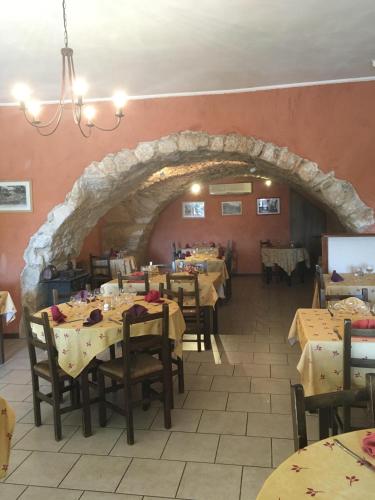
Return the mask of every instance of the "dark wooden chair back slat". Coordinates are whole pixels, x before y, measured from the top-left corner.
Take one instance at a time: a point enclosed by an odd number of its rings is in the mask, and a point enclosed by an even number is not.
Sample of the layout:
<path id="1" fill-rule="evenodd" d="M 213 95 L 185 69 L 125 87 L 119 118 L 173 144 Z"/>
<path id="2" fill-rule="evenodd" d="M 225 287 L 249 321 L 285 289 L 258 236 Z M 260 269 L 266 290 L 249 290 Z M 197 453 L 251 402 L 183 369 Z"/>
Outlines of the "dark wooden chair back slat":
<path id="1" fill-rule="evenodd" d="M 348 319 L 344 321 L 343 357 L 343 389 L 351 389 L 351 367 L 360 368 L 375 369 L 375 359 L 363 359 L 353 358 L 351 353 L 352 349 L 352 337 L 360 337 L 372 339 L 375 337 L 375 329 L 353 329 L 351 321 Z"/>
<path id="2" fill-rule="evenodd" d="M 159 286 L 159 291 L 161 298 L 165 297 L 169 299 L 170 300 L 172 300 L 178 304 L 180 309 L 183 310 L 183 298 L 184 300 L 183 292 L 183 288 L 179 287 L 177 291 L 175 290 L 169 290 L 164 287 L 164 283 L 160 283 Z"/>
<path id="3" fill-rule="evenodd" d="M 195 307 L 200 308 L 199 283 L 197 274 L 187 275 L 176 273 L 167 273 L 166 278 L 167 290 L 170 291 L 173 289 L 173 284 L 180 284 L 183 291 L 183 298 L 190 298 L 194 299 L 194 306 L 182 306 L 188 308 Z M 191 284 L 193 289 L 189 290 L 184 288 L 184 283 Z"/>

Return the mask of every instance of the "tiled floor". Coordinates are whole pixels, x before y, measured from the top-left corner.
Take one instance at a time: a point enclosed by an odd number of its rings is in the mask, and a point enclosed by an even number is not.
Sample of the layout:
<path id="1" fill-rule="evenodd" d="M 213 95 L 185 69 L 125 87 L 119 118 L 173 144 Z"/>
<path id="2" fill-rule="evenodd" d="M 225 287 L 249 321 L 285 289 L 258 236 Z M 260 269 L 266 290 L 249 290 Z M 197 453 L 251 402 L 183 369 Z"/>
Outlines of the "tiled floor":
<path id="1" fill-rule="evenodd" d="M 0 499 L 43 500 L 109 500 L 173 498 L 211 500 L 255 500 L 259 488 L 272 470 L 293 451 L 289 396 L 289 382 L 298 380 L 296 366 L 298 347 L 291 347 L 285 342 L 295 307 L 309 306 L 311 298 L 311 285 L 297 285 L 289 288 L 283 283 L 265 286 L 258 277 L 238 277 L 233 280 L 233 297 L 230 303 L 220 308 L 220 335 L 214 339 L 213 352 L 185 352 L 186 393 L 176 396 L 172 418 L 173 426 L 169 432 L 163 428 L 162 411 L 158 406 L 152 406 L 148 412 L 135 411 L 135 446 L 126 445 L 123 418 L 117 415 L 111 417 L 106 428 L 95 427 L 93 436 L 85 439 L 81 433 L 79 413 L 64 415 L 63 441 L 54 441 L 51 414 L 48 407 L 43 412 L 45 426 L 34 428 L 27 352 L 21 341 L 6 341 L 9 361 L 0 368 L 0 392 L 13 406 L 17 415 L 10 470 L 6 480 L 0 483 Z M 317 438 L 317 424 L 315 416 L 309 416 L 309 433 L 312 440 Z M 93 421 L 97 426 L 97 415 L 94 408 Z"/>

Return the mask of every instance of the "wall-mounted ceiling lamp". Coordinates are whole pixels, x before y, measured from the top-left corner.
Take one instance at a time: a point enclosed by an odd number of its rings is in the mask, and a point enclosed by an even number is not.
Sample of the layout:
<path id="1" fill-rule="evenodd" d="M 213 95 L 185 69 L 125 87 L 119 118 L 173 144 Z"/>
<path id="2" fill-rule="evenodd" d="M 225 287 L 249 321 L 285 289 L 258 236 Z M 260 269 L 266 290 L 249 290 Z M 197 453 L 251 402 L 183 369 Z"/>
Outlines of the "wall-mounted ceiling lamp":
<path id="1" fill-rule="evenodd" d="M 272 185 L 272 181 L 269 179 L 268 179 L 265 181 L 265 185 L 268 187 L 270 187 Z"/>
<path id="2" fill-rule="evenodd" d="M 191 185 L 191 192 L 194 194 L 199 194 L 201 191 L 201 185 L 197 183 L 195 183 Z"/>
<path id="3" fill-rule="evenodd" d="M 40 121 L 41 106 L 39 102 L 31 98 L 32 91 L 26 84 L 20 83 L 16 84 L 13 88 L 12 93 L 14 97 L 19 103 L 20 108 L 23 112 L 26 119 L 29 124 L 36 128 L 39 134 L 45 136 L 52 135 L 56 130 L 60 124 L 63 112 L 67 105 L 71 108 L 74 121 L 82 134 L 86 138 L 91 135 L 92 128 L 96 128 L 102 131 L 114 131 L 119 125 L 124 115 L 123 110 L 128 98 L 124 91 L 116 91 L 112 98 L 115 109 L 116 122 L 112 128 L 104 128 L 97 125 L 94 121 L 96 111 L 94 107 L 86 104 L 83 100 L 88 89 L 88 85 L 85 80 L 76 76 L 73 58 L 73 49 L 68 47 L 68 39 L 65 0 L 62 1 L 65 46 L 61 49 L 62 61 L 62 73 L 61 92 L 55 113 L 50 120 L 44 122 Z"/>

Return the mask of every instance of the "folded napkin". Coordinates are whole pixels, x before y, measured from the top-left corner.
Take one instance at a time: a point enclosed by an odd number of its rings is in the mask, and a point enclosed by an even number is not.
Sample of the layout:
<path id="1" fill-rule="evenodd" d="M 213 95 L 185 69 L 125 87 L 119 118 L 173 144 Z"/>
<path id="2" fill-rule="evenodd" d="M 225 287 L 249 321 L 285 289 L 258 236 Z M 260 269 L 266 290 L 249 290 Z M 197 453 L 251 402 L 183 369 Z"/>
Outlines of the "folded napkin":
<path id="1" fill-rule="evenodd" d="M 160 294 L 159 291 L 155 290 L 151 290 L 149 293 L 148 292 L 144 298 L 145 301 L 155 303 L 164 303 L 164 300 L 160 298 Z"/>
<path id="2" fill-rule="evenodd" d="M 132 273 L 131 272 L 130 276 L 135 277 L 140 276 L 144 276 L 144 272 L 142 271 L 136 271 Z"/>
<path id="3" fill-rule="evenodd" d="M 375 433 L 370 433 L 369 435 L 365 436 L 362 440 L 362 448 L 366 453 L 372 457 L 375 457 Z"/>
<path id="4" fill-rule="evenodd" d="M 146 307 L 145 307 L 140 304 L 134 304 L 133 306 L 126 311 L 126 315 L 128 315 L 131 319 L 135 319 L 140 317 L 146 315 L 148 311 Z"/>
<path id="5" fill-rule="evenodd" d="M 363 319 L 361 320 L 357 320 L 353 322 L 352 323 L 352 328 L 361 329 L 374 329 L 375 327 L 375 319 Z"/>
<path id="6" fill-rule="evenodd" d="M 89 316 L 85 322 L 84 321 L 83 326 L 91 326 L 103 320 L 103 316 L 101 310 L 99 309 L 95 309 L 93 310 L 92 310 Z"/>
<path id="7" fill-rule="evenodd" d="M 52 319 L 56 322 L 58 323 L 62 323 L 65 322 L 66 315 L 64 315 L 56 305 L 52 305 L 54 306 L 51 306 Z"/>
<path id="8" fill-rule="evenodd" d="M 333 270 L 332 274 L 330 278 L 331 281 L 334 282 L 339 282 L 344 281 L 344 279 L 341 275 L 336 272 L 336 270 Z"/>

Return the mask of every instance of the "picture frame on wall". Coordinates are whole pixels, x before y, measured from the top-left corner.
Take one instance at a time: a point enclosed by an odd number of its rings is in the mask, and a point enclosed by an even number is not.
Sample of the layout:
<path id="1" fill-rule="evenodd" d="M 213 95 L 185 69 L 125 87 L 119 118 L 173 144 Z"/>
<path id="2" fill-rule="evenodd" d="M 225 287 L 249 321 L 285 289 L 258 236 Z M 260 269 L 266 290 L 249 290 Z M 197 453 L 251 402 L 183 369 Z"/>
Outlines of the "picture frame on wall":
<path id="1" fill-rule="evenodd" d="M 199 201 L 195 201 L 193 202 L 183 202 L 182 205 L 182 217 L 185 218 L 204 218 L 205 216 L 205 202 Z"/>
<path id="2" fill-rule="evenodd" d="M 31 181 L 0 181 L 0 212 L 32 212 L 32 200 Z"/>
<path id="3" fill-rule="evenodd" d="M 260 215 L 273 215 L 280 214 L 280 198 L 258 198 L 257 201 L 257 214 Z"/>
<path id="4" fill-rule="evenodd" d="M 225 202 L 221 202 L 222 214 L 222 216 L 229 216 L 242 215 L 242 202 L 240 201 L 223 201 Z"/>

